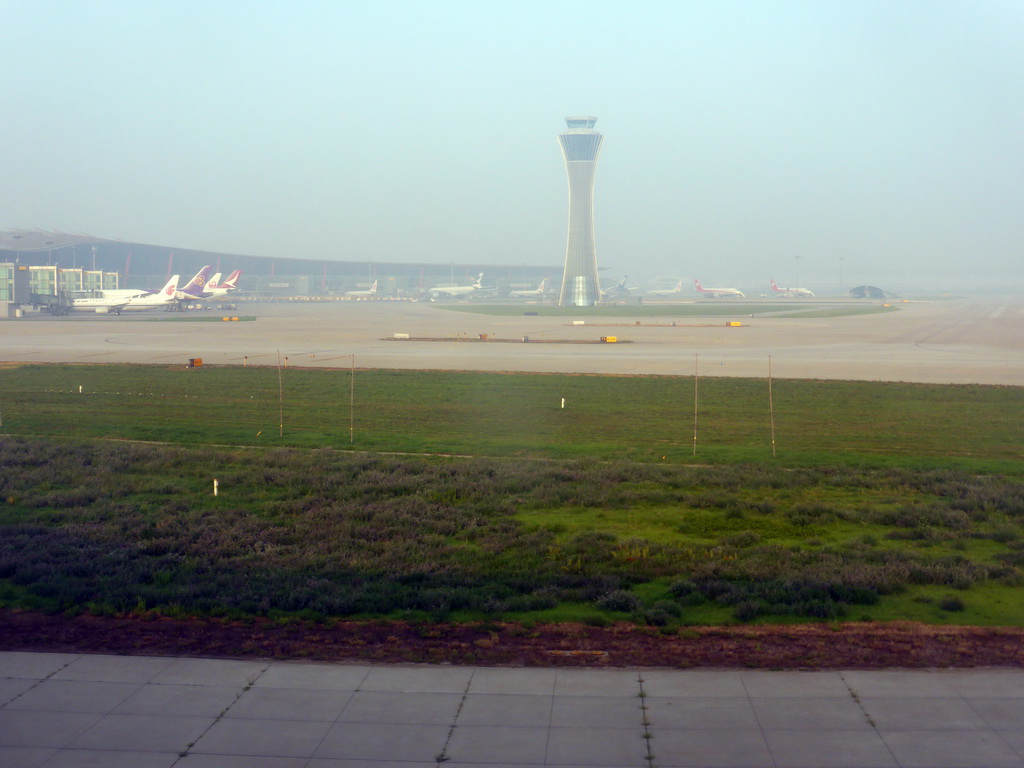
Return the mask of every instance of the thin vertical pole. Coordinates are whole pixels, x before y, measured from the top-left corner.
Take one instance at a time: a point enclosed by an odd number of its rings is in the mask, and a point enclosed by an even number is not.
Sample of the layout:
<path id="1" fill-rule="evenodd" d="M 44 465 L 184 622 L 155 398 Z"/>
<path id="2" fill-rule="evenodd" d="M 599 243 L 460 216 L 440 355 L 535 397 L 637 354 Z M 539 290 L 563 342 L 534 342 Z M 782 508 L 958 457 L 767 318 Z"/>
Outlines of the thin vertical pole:
<path id="1" fill-rule="evenodd" d="M 694 417 L 693 440 L 693 455 L 696 456 L 697 442 L 698 416 L 698 355 L 695 353 L 694 382 Z"/>
<path id="2" fill-rule="evenodd" d="M 776 457 L 776 443 L 774 417 L 772 383 L 772 370 L 771 357 L 769 354 L 768 359 L 768 384 L 771 430 L 771 441 L 773 458 Z"/>
<path id="3" fill-rule="evenodd" d="M 283 385 L 280 350 L 277 351 L 278 371 L 279 393 L 279 436 L 283 437 Z"/>
<path id="4" fill-rule="evenodd" d="M 354 352 L 351 356 L 350 389 L 350 444 L 354 444 L 354 404 L 355 382 L 354 374 L 355 372 L 355 366 L 354 362 L 355 358 Z"/>

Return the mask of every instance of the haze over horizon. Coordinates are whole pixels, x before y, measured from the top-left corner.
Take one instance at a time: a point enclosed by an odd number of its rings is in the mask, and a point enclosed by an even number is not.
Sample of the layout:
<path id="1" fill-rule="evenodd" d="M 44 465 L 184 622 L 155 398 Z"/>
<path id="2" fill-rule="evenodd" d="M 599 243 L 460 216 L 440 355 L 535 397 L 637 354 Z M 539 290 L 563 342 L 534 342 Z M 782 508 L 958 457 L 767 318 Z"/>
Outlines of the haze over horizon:
<path id="1" fill-rule="evenodd" d="M 716 286 L 766 281 L 830 290 L 844 283 L 914 281 L 936 287 L 965 278 L 1010 289 L 1024 286 L 1024 146 L 1020 137 L 1024 118 L 1024 5 L 1014 2 L 736 2 L 525 2 L 506 5 L 310 2 L 298 6 L 233 2 L 156 4 L 7 0 L 0 85 L 6 115 L 0 123 L 0 173 L 7 184 L 0 229 L 58 229 L 110 238 L 229 253 L 355 261 L 561 264 L 565 248 L 567 187 L 557 139 L 567 115 L 595 115 L 604 138 L 595 187 L 595 230 L 602 275 L 630 274 L 631 283 L 672 276 Z"/>

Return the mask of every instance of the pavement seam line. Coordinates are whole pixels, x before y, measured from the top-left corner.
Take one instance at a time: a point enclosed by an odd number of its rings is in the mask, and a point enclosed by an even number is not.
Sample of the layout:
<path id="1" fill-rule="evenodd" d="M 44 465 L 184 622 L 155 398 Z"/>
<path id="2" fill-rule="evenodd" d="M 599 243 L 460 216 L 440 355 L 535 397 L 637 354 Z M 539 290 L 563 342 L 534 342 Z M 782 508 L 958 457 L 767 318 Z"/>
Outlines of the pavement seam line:
<path id="1" fill-rule="evenodd" d="M 190 743 L 178 755 L 171 768 L 179 764 L 180 761 L 187 758 L 192 748 L 202 738 L 219 722 L 223 719 L 226 714 L 242 696 L 252 688 L 255 683 L 269 668 L 272 663 L 267 663 L 255 676 L 250 679 L 247 678 L 247 682 L 236 695 L 234 699 L 223 708 L 220 713 L 216 715 L 207 727 Z"/>
<path id="2" fill-rule="evenodd" d="M 959 689 L 954 688 L 957 698 L 964 702 L 971 712 L 980 718 L 985 725 L 986 729 L 1001 743 L 1005 746 L 1012 752 L 1019 755 L 1018 751 L 1004 736 L 1002 731 L 991 724 L 988 718 L 972 704 L 971 697 L 965 696 Z M 994 696 L 989 698 L 1006 699 L 1006 697 L 1000 696 Z"/>
<path id="3" fill-rule="evenodd" d="M 640 671 L 637 672 L 637 681 L 639 690 L 638 695 L 640 699 L 640 708 L 642 715 L 641 723 L 643 730 L 642 737 L 645 742 L 645 768 L 655 768 L 654 758 L 654 754 L 652 750 L 651 742 L 653 735 L 650 730 L 650 723 L 648 717 L 648 709 L 646 701 L 647 694 L 643 686 L 644 680 Z"/>
<path id="4" fill-rule="evenodd" d="M 753 714 L 755 722 L 757 723 L 757 729 L 765 746 L 773 767 L 779 764 L 769 742 L 766 735 L 765 728 L 754 705 L 752 696 L 746 682 L 741 674 L 739 681 L 748 705 Z"/>
<path id="5" fill-rule="evenodd" d="M 55 675 L 65 669 L 77 660 L 83 657 L 86 654 L 76 654 L 74 658 L 58 668 L 54 670 L 45 677 L 36 680 L 34 684 L 24 691 L 16 695 L 2 704 L 3 708 L 7 706 L 33 690 L 44 682 L 51 679 Z"/>
<path id="6" fill-rule="evenodd" d="M 457 726 L 457 722 L 467 698 L 476 669 L 470 668 L 470 674 L 460 700 L 447 735 L 445 742 L 440 751 L 435 758 L 438 767 L 451 758 L 447 754 L 447 750 L 452 737 Z"/>
<path id="7" fill-rule="evenodd" d="M 839 670 L 838 675 L 853 699 L 864 715 L 867 722 L 883 744 L 896 765 L 902 765 L 894 753 L 882 735 L 875 721 L 867 711 L 857 692 L 849 683 L 846 679 L 843 672 Z"/>

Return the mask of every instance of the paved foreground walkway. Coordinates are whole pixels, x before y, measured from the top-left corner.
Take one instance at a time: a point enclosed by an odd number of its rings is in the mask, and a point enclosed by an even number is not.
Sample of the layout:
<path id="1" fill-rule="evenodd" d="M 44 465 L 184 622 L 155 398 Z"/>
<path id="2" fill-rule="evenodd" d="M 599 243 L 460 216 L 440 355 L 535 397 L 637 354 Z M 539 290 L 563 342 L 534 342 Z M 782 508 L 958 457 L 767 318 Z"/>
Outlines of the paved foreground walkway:
<path id="1" fill-rule="evenodd" d="M 1024 767 L 1024 670 L 783 672 L 715 670 L 478 668 L 443 666 L 390 666 L 0 652 L 0 766 L 175 768 L 366 768 L 557 766 L 610 766 L 636 768 L 687 766 L 765 767 L 832 766 Z"/>

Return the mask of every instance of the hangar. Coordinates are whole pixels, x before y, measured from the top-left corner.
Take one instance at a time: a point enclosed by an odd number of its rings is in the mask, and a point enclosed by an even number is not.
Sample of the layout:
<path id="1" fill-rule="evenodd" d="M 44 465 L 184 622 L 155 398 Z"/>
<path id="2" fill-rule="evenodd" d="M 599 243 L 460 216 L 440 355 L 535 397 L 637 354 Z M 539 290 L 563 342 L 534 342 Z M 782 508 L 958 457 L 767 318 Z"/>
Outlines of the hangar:
<path id="1" fill-rule="evenodd" d="M 862 285 L 851 288 L 849 292 L 851 297 L 859 299 L 874 299 L 897 298 L 897 296 L 875 286 L 867 285 Z"/>

